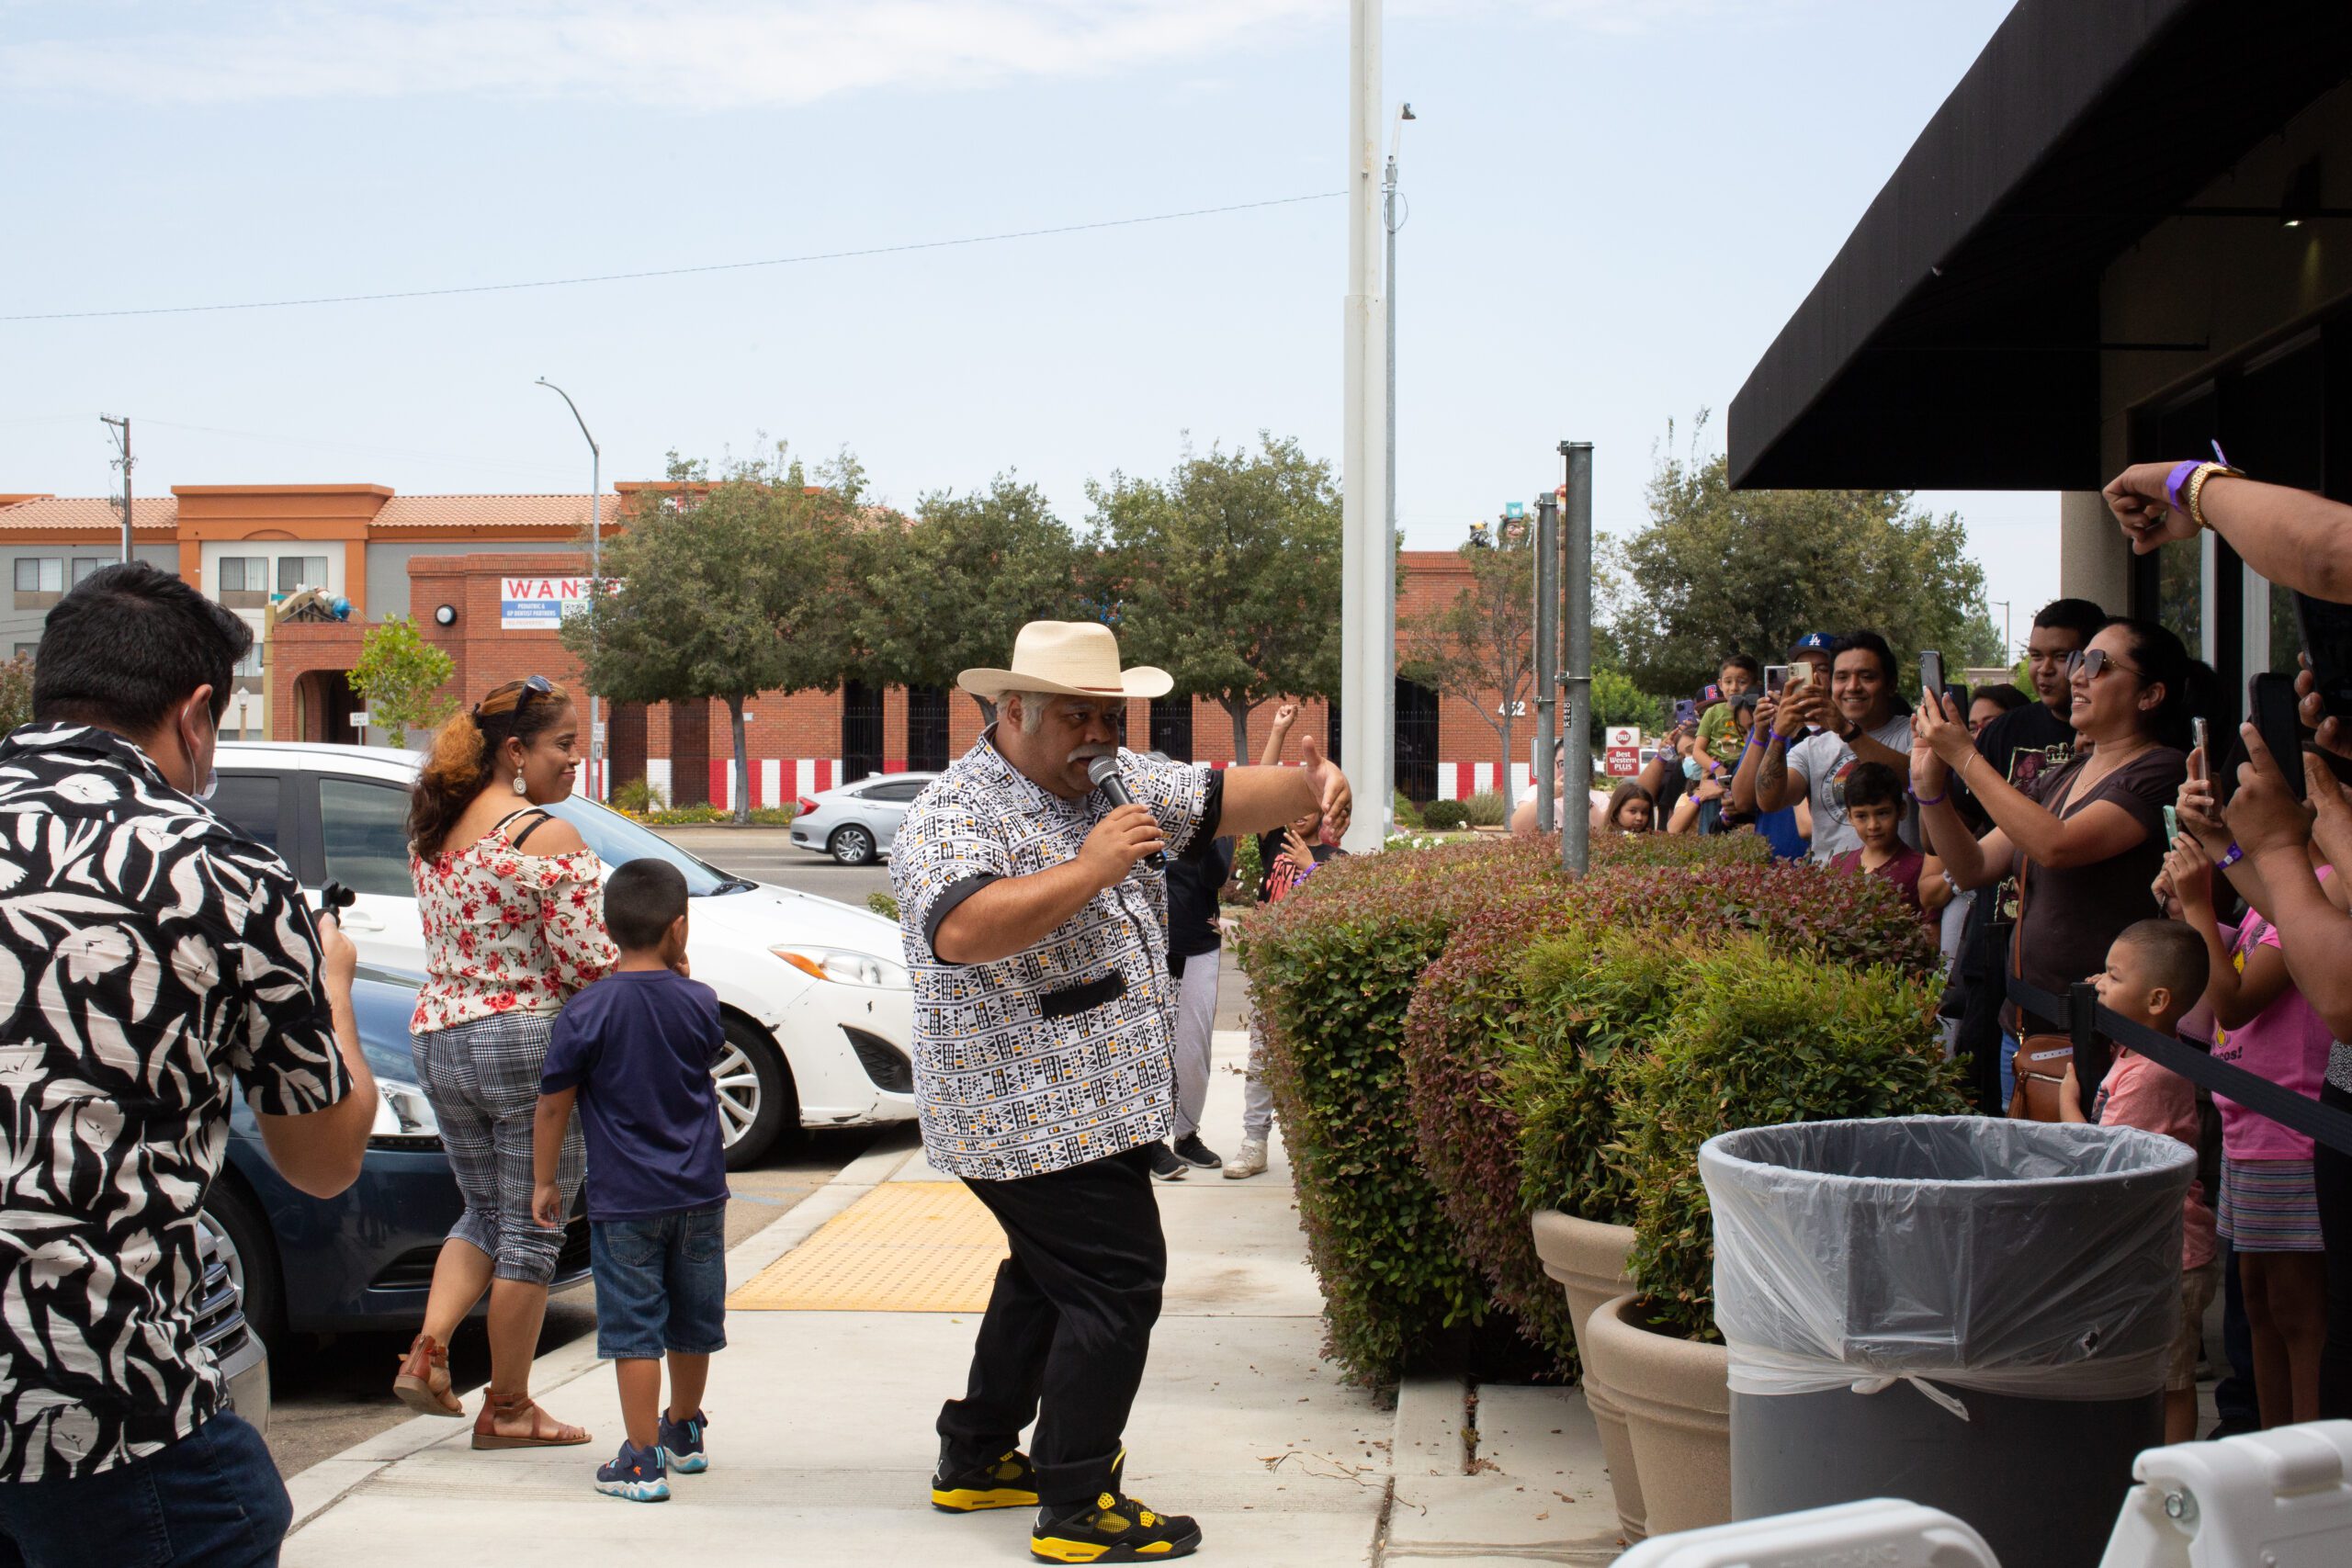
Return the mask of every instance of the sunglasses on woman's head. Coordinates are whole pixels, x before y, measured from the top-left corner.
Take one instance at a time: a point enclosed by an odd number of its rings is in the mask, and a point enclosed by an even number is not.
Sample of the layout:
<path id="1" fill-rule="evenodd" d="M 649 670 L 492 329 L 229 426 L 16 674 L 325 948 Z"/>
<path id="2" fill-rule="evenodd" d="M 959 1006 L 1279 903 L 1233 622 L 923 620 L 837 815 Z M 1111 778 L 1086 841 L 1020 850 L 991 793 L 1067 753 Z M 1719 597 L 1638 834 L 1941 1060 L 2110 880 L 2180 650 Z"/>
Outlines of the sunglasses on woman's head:
<path id="1" fill-rule="evenodd" d="M 2145 679 L 2143 672 L 2109 655 L 2104 649 L 2093 648 L 2088 649 L 2071 652 L 2066 656 L 2065 669 L 2069 681 L 2080 672 L 2086 680 L 2096 681 L 2109 668 L 2119 669 Z"/>
<path id="2" fill-rule="evenodd" d="M 496 688 L 475 705 L 473 712 L 478 716 L 486 711 L 497 712 L 507 706 L 518 712 L 532 697 L 552 695 L 554 685 L 545 675 L 535 675 Z M 501 705 L 498 700 L 511 690 L 514 694 L 512 705 Z"/>

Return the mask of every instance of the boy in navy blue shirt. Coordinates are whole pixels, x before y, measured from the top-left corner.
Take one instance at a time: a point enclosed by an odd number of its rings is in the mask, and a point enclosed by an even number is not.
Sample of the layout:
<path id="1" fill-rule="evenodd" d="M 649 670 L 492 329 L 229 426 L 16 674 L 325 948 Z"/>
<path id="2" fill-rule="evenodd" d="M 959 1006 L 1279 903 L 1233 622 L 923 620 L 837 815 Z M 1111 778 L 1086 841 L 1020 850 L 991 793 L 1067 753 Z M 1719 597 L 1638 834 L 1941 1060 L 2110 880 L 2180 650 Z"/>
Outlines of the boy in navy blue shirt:
<path id="1" fill-rule="evenodd" d="M 681 872 L 664 861 L 642 857 L 616 868 L 605 888 L 605 923 L 621 955 L 614 972 L 571 997 L 554 1028 L 545 1059 L 535 1131 L 535 1211 L 544 1224 L 561 1213 L 557 1170 L 564 1132 L 577 1101 L 587 1146 L 586 1198 L 598 1310 L 598 1355 L 616 1363 L 627 1437 L 616 1459 L 597 1469 L 596 1490 L 637 1502 L 669 1497 L 667 1472 L 699 1473 L 707 1469 L 701 1404 L 712 1354 L 724 1347 L 726 1183 L 718 1111 L 710 1070 L 725 1043 L 716 993 L 687 976 L 687 888 Z M 664 1353 L 670 1368 L 671 1400 L 659 1409 Z"/>

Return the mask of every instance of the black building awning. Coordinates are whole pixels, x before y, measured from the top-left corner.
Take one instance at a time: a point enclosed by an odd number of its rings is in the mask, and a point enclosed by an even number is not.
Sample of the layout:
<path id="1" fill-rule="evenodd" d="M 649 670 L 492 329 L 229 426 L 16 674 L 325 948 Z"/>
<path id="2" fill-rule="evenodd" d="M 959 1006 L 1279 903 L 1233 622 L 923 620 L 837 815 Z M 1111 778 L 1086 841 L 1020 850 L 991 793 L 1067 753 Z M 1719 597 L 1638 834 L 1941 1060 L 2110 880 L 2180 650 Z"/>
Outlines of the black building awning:
<path id="1" fill-rule="evenodd" d="M 1726 434 L 1732 482 L 1743 488 L 2098 489 L 2100 355 L 2148 351 L 2148 346 L 2099 342 L 2098 279 L 2113 259 L 2324 93 L 2352 78 L 2352 5 L 2344 0 L 2020 0 L 1919 137 L 1731 404 Z M 2248 207 L 2285 201 L 2284 191 L 2246 194 Z M 2213 216 L 2210 222 L 2262 221 L 2260 218 Z"/>

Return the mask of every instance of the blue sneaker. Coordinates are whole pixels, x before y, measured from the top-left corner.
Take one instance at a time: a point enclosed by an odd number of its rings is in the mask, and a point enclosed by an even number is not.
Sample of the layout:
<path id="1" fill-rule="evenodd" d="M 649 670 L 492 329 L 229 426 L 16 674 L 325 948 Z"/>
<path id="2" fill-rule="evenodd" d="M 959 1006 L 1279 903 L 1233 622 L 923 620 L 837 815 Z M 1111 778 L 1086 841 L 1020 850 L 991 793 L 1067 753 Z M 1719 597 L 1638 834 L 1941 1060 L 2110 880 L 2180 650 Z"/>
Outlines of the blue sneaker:
<path id="1" fill-rule="evenodd" d="M 624 1438 L 616 1458 L 598 1467 L 595 1486 L 599 1493 L 638 1502 L 660 1502 L 672 1496 L 664 1471 L 662 1446 L 658 1444 L 648 1450 L 637 1450 Z"/>
<path id="2" fill-rule="evenodd" d="M 704 1431 L 708 1423 L 707 1415 L 699 1410 L 683 1422 L 673 1422 L 664 1415 L 658 1417 L 658 1442 L 660 1456 L 668 1469 L 683 1474 L 698 1474 L 707 1471 L 709 1461 L 704 1448 Z"/>

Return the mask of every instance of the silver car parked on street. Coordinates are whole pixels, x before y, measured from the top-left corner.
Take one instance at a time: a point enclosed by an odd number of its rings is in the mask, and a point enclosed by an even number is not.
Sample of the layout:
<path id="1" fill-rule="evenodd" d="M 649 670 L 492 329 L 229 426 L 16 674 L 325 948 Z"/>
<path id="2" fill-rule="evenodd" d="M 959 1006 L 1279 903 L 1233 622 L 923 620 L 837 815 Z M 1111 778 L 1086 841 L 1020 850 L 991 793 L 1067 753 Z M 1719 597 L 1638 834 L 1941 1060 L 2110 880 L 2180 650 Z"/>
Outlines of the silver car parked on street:
<path id="1" fill-rule="evenodd" d="M 794 847 L 827 854 L 844 865 L 865 865 L 888 853 L 910 804 L 938 774 L 928 772 L 872 775 L 836 788 L 800 797 L 789 829 Z"/>

